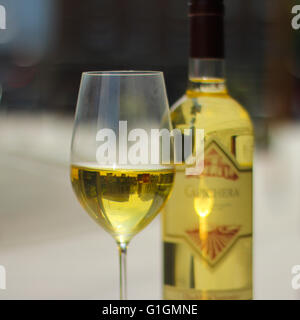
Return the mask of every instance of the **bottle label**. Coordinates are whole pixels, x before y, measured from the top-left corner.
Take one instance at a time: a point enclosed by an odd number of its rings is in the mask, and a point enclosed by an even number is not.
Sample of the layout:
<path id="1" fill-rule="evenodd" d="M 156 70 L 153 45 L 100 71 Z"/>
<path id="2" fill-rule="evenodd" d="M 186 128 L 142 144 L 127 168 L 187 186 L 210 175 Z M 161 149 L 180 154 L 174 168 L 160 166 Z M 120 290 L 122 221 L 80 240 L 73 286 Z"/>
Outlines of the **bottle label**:
<path id="1" fill-rule="evenodd" d="M 205 155 L 205 167 L 203 173 L 199 176 L 186 176 L 184 170 L 177 170 L 175 181 L 175 187 L 170 200 L 167 204 L 164 214 L 164 224 L 163 229 L 165 241 L 186 243 L 194 253 L 206 260 L 210 266 L 214 266 L 234 245 L 239 238 L 253 235 L 252 234 L 252 150 L 244 150 L 242 154 L 236 154 L 226 153 L 220 143 L 214 141 L 206 142 Z M 243 146 L 249 146 L 251 137 L 244 136 L 234 142 L 238 150 L 243 150 Z"/>

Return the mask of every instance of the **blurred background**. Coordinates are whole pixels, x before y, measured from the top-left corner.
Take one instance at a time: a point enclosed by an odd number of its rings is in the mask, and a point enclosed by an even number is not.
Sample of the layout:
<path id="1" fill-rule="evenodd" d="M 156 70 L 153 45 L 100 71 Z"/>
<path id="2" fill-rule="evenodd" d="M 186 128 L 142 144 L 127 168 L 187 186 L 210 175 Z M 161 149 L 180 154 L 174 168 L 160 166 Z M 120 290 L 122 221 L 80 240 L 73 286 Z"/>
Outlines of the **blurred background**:
<path id="1" fill-rule="evenodd" d="M 69 180 L 68 161 L 73 120 L 81 73 L 94 70 L 160 70 L 164 71 L 170 105 L 184 93 L 187 81 L 188 35 L 187 0 L 122 1 L 118 0 L 0 0 L 0 4 L 6 8 L 6 29 L 0 30 L 0 83 L 2 94 L 0 109 L 0 264 L 5 266 L 7 274 L 7 290 L 0 290 L 0 299 L 64 299 L 118 299 L 118 271 L 117 250 L 114 241 L 84 213 L 72 192 Z M 225 30 L 228 86 L 232 96 L 241 102 L 252 116 L 256 130 L 256 145 L 254 187 L 255 255 L 254 274 L 256 299 L 300 299 L 300 290 L 291 289 L 292 267 L 300 262 L 300 30 L 292 30 L 292 7 L 300 1 L 286 0 L 225 0 L 226 9 Z M 161 295 L 161 263 L 160 222 L 158 217 L 153 223 L 133 240 L 129 252 L 129 299 L 159 299 Z"/>

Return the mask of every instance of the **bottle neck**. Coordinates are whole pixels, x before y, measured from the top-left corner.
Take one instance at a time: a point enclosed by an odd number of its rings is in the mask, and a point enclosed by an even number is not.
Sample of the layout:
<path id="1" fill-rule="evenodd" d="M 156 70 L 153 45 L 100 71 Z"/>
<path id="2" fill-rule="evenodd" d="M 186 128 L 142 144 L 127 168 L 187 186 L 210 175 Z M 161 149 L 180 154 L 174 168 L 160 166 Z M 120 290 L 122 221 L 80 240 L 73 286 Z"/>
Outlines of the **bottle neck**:
<path id="1" fill-rule="evenodd" d="M 224 7 L 223 0 L 189 0 L 190 43 L 189 76 L 189 85 L 188 90 L 199 92 L 225 93 L 226 91 L 225 80 L 224 55 Z"/>
<path id="2" fill-rule="evenodd" d="M 195 92 L 212 93 L 226 93 L 227 91 L 226 87 L 225 72 L 225 63 L 224 59 L 220 58 L 196 58 L 190 57 L 189 62 L 189 75 L 188 90 Z"/>

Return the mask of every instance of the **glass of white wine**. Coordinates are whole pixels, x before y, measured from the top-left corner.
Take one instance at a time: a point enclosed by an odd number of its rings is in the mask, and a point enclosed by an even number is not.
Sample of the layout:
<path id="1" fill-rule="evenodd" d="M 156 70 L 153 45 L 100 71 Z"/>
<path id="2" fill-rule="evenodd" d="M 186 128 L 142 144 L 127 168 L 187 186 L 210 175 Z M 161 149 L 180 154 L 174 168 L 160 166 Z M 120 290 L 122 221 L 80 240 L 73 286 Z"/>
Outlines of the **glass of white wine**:
<path id="1" fill-rule="evenodd" d="M 120 268 L 120 299 L 127 299 L 126 280 L 126 257 L 127 247 L 132 237 L 149 224 L 162 208 L 168 198 L 172 188 L 174 177 L 174 167 L 172 163 L 172 151 L 157 145 L 161 138 L 157 135 L 163 130 L 170 132 L 171 128 L 168 103 L 166 93 L 164 80 L 162 72 L 142 71 L 104 71 L 102 72 L 85 72 L 82 76 L 75 116 L 71 149 L 71 180 L 74 191 L 80 203 L 90 216 L 114 238 L 119 248 Z M 171 149 L 172 143 L 167 144 Z"/>

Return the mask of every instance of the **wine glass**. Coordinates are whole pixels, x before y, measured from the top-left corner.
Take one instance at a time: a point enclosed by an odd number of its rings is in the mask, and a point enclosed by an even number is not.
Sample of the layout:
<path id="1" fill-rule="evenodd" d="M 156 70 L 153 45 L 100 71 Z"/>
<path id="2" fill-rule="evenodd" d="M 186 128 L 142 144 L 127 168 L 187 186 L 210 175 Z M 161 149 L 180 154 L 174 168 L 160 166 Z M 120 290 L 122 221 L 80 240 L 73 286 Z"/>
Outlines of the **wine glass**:
<path id="1" fill-rule="evenodd" d="M 168 198 L 172 188 L 175 173 L 172 158 L 172 139 L 164 149 L 159 143 L 161 141 L 159 133 L 171 130 L 168 104 L 163 76 L 162 72 L 142 71 L 103 71 L 101 72 L 85 72 L 82 76 L 75 116 L 71 149 L 71 180 L 74 191 L 80 203 L 90 216 L 114 238 L 119 248 L 120 272 L 120 299 L 126 299 L 126 257 L 127 247 L 132 237 L 149 224 L 162 208 Z"/>

